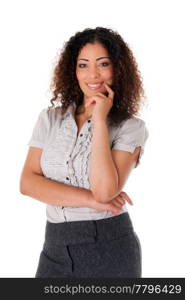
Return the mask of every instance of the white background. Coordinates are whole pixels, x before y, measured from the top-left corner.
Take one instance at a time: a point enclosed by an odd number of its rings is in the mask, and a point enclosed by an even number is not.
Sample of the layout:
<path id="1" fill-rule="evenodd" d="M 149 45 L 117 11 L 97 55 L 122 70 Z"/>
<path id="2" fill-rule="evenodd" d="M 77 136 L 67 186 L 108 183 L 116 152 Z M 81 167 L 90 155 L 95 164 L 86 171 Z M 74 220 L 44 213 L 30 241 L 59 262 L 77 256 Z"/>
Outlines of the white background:
<path id="1" fill-rule="evenodd" d="M 136 58 L 142 75 L 148 103 L 139 116 L 145 120 L 150 134 L 140 166 L 133 171 L 124 189 L 133 200 L 134 206 L 128 206 L 129 212 L 142 245 L 143 265 L 143 277 L 185 277 L 185 262 L 184 255 L 185 251 L 184 230 L 185 199 L 184 184 L 185 151 L 184 144 L 184 111 L 185 105 L 184 78 L 185 66 L 184 55 L 185 51 L 184 32 L 184 1 L 147 1 L 142 0 L 114 1 L 95 0 L 91 1 L 45 1 L 7 1 L 1 1 L 0 14 L 0 52 L 0 63 L 1 105 L 0 122 L 1 136 L 0 171 L 1 197 L 0 222 L 0 277 L 34 277 L 38 262 L 39 255 L 43 244 L 46 218 L 45 213 L 45 204 L 32 198 L 20 194 L 19 189 L 20 176 L 28 149 L 27 144 L 31 136 L 33 127 L 41 110 L 49 105 L 50 96 L 49 87 L 53 64 L 64 42 L 77 32 L 86 28 L 99 26 L 108 27 L 119 32 L 131 48 Z"/>

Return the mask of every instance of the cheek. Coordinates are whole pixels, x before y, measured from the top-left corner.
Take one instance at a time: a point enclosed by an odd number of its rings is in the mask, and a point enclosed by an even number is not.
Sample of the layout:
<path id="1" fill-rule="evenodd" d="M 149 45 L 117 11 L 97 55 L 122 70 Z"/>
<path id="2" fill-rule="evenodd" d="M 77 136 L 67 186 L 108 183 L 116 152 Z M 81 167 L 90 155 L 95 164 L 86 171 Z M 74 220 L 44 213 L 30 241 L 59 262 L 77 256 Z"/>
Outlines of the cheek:
<path id="1" fill-rule="evenodd" d="M 108 69 L 110 70 L 105 70 L 102 74 L 103 77 L 107 79 L 112 79 L 113 75 L 113 73 L 112 69 Z"/>
<path id="2" fill-rule="evenodd" d="M 84 80 L 85 78 L 85 74 L 83 72 L 77 71 L 76 73 L 76 77 L 79 82 Z"/>
<path id="3" fill-rule="evenodd" d="M 112 73 L 109 73 L 108 75 L 107 73 L 106 80 L 108 84 L 112 84 L 113 82 L 113 77 Z"/>

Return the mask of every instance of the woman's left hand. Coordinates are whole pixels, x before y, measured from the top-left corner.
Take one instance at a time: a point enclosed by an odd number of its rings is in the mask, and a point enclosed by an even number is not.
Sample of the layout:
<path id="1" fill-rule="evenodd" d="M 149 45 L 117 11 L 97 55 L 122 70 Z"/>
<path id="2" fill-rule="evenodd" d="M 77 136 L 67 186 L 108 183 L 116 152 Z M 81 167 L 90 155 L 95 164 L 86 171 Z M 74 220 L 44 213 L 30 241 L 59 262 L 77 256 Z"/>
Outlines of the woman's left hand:
<path id="1" fill-rule="evenodd" d="M 93 96 L 88 98 L 88 100 L 85 106 L 86 107 L 93 105 L 94 107 L 92 114 L 92 120 L 97 122 L 98 121 L 106 120 L 108 114 L 113 104 L 114 93 L 112 89 L 106 84 L 104 82 L 104 85 L 108 93 L 108 96 L 106 96 L 102 93 L 100 93 L 100 92 Z"/>

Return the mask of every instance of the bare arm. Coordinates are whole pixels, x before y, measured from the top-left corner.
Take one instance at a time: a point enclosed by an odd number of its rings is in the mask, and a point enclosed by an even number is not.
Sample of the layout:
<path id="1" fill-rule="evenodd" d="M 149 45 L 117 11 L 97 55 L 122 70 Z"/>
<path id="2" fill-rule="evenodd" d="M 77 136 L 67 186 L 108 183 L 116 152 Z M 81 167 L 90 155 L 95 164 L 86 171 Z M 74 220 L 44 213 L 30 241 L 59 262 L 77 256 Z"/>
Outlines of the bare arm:
<path id="1" fill-rule="evenodd" d="M 109 144 L 108 129 L 105 121 L 94 122 L 94 128 L 92 142 L 91 158 L 90 173 L 90 181 L 93 195 L 97 201 L 104 203 L 108 202 L 117 197 L 122 190 L 132 170 L 135 166 L 138 159 L 141 146 L 136 147 L 133 153 L 127 151 L 117 150 L 111 150 Z"/>
<path id="2" fill-rule="evenodd" d="M 132 205 L 133 204 L 131 200 L 126 193 L 123 192 L 121 196 L 121 193 L 117 198 L 113 198 L 112 200 L 107 203 L 101 203 L 96 201 L 93 196 L 91 191 L 83 188 L 71 186 L 53 181 L 53 180 L 48 179 L 41 175 L 33 174 L 27 177 L 27 187 L 24 191 L 23 186 L 26 187 L 26 182 L 20 182 L 20 190 L 22 194 L 23 194 L 51 205 L 63 206 L 74 207 L 87 207 L 95 209 L 100 211 L 104 211 L 106 210 L 111 211 L 113 215 L 117 215 L 121 210 L 126 201 Z"/>
<path id="3" fill-rule="evenodd" d="M 114 92 L 109 86 L 108 84 L 104 83 L 104 85 L 108 93 L 108 96 L 102 93 L 98 93 L 95 95 L 89 98 L 88 103 L 86 103 L 86 107 L 89 106 L 95 102 L 96 104 L 93 111 L 93 132 L 91 153 L 90 170 L 90 180 L 92 191 L 94 196 L 97 201 L 105 203 L 110 201 L 119 194 L 125 183 L 131 171 L 136 164 L 139 147 L 135 150 L 133 154 L 127 154 L 126 151 L 114 151 L 115 153 L 110 149 L 109 138 L 109 133 L 107 123 L 107 114 L 113 104 Z"/>
<path id="4" fill-rule="evenodd" d="M 95 122 L 94 121 L 91 153 L 90 168 L 90 181 L 93 194 L 95 198 L 99 201 L 110 198 L 110 195 L 116 194 L 118 190 L 118 176 L 117 171 L 115 165 L 113 161 L 110 147 L 109 142 L 109 134 L 106 122 L 106 120 L 101 121 Z"/>
<path id="5" fill-rule="evenodd" d="M 40 166 L 40 158 L 42 153 L 42 149 L 34 147 L 30 147 L 27 156 L 23 169 L 20 180 L 20 192 L 23 194 L 51 205 L 63 206 L 74 207 L 88 207 L 93 208 L 99 210 L 110 210 L 114 214 L 118 213 L 122 207 L 124 202 L 123 199 L 113 199 L 113 201 L 107 204 L 99 203 L 95 200 L 91 191 L 84 188 L 71 186 L 69 185 L 63 184 L 47 178 L 43 176 L 42 170 Z"/>
<path id="6" fill-rule="evenodd" d="M 86 207 L 90 206 L 90 201 L 92 197 L 92 192 L 89 190 L 83 188 L 72 186 L 55 181 L 47 178 L 42 175 L 32 173 L 28 175 L 24 175 L 21 180 L 20 185 L 20 190 L 22 194 L 27 195 L 31 197 L 51 205 L 63 206 Z"/>

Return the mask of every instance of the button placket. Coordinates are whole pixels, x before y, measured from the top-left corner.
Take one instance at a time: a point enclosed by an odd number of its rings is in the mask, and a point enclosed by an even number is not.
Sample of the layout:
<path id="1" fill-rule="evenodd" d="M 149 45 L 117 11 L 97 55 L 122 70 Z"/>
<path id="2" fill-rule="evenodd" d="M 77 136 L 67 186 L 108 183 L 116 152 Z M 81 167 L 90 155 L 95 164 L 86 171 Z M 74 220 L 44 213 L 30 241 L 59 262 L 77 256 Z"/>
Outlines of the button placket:
<path id="1" fill-rule="evenodd" d="M 67 163 L 69 166 L 71 155 L 70 153 L 69 158 L 69 159 L 70 160 L 66 161 L 66 165 Z"/>
<path id="2" fill-rule="evenodd" d="M 71 155 L 70 153 L 68 160 L 69 158 L 68 162 L 67 160 L 66 163 L 68 166 L 68 171 L 69 175 L 71 175 L 70 168 L 70 159 Z M 70 181 L 69 180 L 69 177 L 67 176 L 66 175 L 66 180 Z"/>
<path id="3" fill-rule="evenodd" d="M 86 138 L 89 139 L 91 128 L 91 120 L 87 120 L 84 124 L 80 131 L 80 132 L 76 138 L 76 140 L 71 156 L 70 154 L 70 159 L 68 159 L 68 164 L 66 161 L 69 176 L 70 178 L 70 183 L 76 186 L 79 184 L 79 178 L 76 178 L 75 174 L 75 170 L 73 164 L 73 160 L 77 155 L 79 152 L 83 151 L 84 147 L 86 144 Z M 67 180 L 67 177 L 66 178 Z"/>
<path id="4" fill-rule="evenodd" d="M 70 167 L 68 171 L 69 171 L 70 176 L 73 176 L 75 173 L 72 167 Z"/>

